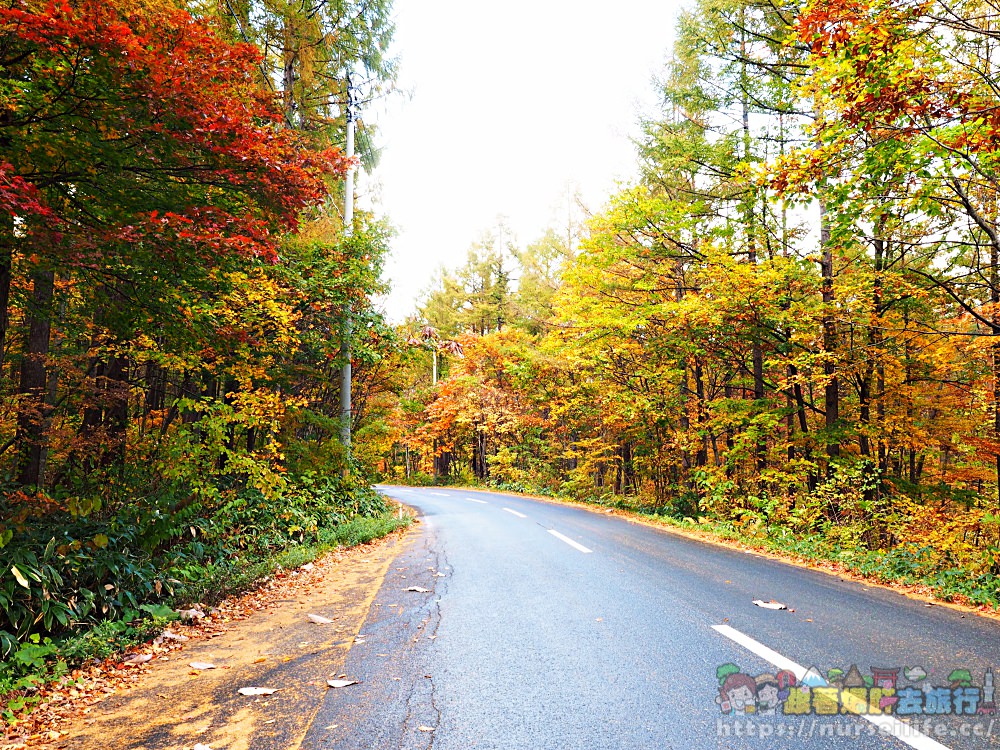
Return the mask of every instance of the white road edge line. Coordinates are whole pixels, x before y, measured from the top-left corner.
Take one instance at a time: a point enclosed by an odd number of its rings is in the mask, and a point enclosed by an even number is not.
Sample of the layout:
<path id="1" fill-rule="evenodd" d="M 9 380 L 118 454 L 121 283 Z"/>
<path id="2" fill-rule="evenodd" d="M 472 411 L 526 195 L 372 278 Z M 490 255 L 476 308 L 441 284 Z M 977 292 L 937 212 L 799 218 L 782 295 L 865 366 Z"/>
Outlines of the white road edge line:
<path id="1" fill-rule="evenodd" d="M 873 715 L 860 712 L 867 703 L 856 698 L 844 704 L 848 711 L 873 724 L 905 744 L 917 750 L 951 750 L 946 746 L 922 733 L 912 725 L 903 722 L 891 715 Z M 768 662 L 780 670 L 790 670 L 800 681 L 807 671 L 806 668 L 776 652 L 752 638 L 727 625 L 712 625 L 712 629 Z"/>
<path id="2" fill-rule="evenodd" d="M 548 529 L 549 533 L 574 548 L 583 553 L 591 553 L 591 550 L 568 537 L 553 529 Z"/>
<path id="3" fill-rule="evenodd" d="M 473 498 L 466 497 L 465 500 L 476 503 L 481 504 L 490 504 L 486 501 L 485 501 Z"/>
<path id="4" fill-rule="evenodd" d="M 515 510 L 505 507 L 501 510 L 503 510 L 516 516 L 520 518 L 527 518 L 527 516 Z"/>

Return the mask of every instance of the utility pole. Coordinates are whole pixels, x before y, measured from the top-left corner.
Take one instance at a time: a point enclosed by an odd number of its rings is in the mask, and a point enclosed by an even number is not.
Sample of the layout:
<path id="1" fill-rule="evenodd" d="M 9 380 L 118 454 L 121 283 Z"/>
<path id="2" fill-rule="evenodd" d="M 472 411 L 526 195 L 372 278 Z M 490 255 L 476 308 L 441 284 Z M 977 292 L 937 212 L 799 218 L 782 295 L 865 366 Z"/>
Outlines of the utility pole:
<path id="1" fill-rule="evenodd" d="M 351 388 L 352 384 L 351 348 L 352 326 L 352 315 L 349 301 L 344 307 L 343 334 L 343 347 L 344 363 L 341 370 L 340 409 L 341 425 L 340 434 L 346 457 L 349 463 L 351 452 L 352 406 Z M 355 148 L 355 121 L 357 113 L 356 91 L 352 85 L 351 75 L 348 71 L 346 80 L 347 98 L 346 123 L 346 155 L 349 160 L 353 159 Z M 350 164 L 345 177 L 345 198 L 343 220 L 343 232 L 345 238 L 350 238 L 353 229 L 354 197 L 354 166 Z"/>

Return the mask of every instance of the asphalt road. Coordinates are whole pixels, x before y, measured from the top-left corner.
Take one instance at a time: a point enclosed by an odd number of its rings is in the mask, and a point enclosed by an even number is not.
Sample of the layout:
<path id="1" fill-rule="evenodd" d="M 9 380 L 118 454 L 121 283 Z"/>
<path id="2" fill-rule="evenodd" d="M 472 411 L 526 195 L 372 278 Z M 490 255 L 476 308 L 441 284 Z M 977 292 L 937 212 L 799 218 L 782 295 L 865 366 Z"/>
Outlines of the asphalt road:
<path id="1" fill-rule="evenodd" d="M 360 684 L 330 691 L 302 746 L 307 749 L 437 748 L 441 750 L 647 748 L 1000 748 L 1000 718 L 983 712 L 985 669 L 1000 666 L 1000 623 L 743 552 L 721 548 L 595 512 L 513 496 L 461 490 L 384 487 L 383 492 L 421 510 L 421 532 L 391 567 L 343 670 Z M 877 677 L 872 668 L 899 669 L 894 713 L 856 715 L 872 694 L 868 687 L 801 689 L 807 668 L 848 670 L 857 667 L 848 682 Z M 782 701 L 770 714 L 776 691 L 758 676 L 794 673 L 798 685 L 781 692 Z M 727 680 L 730 714 L 722 711 L 717 669 L 724 664 L 736 665 L 744 676 Z M 755 607 L 754 600 L 782 602 L 788 611 Z M 740 702 L 760 685 L 759 706 Z M 963 668 L 973 680 L 965 686 L 954 672 Z"/>

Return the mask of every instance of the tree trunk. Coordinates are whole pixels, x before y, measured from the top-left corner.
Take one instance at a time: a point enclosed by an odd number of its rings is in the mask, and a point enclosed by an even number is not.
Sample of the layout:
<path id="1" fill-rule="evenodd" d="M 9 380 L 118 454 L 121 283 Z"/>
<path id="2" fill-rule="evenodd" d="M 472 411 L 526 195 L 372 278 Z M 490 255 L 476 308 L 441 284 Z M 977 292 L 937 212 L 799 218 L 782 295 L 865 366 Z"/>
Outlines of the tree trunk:
<path id="1" fill-rule="evenodd" d="M 830 231 L 825 202 L 820 203 L 822 260 L 821 264 L 822 284 L 823 318 L 822 322 L 824 359 L 823 369 L 826 380 L 824 391 L 825 401 L 825 417 L 827 453 L 831 463 L 828 467 L 828 473 L 832 472 L 832 461 L 840 456 L 841 448 L 837 433 L 839 428 L 839 379 L 834 359 L 837 349 L 837 334 L 835 314 L 834 265 Z"/>
<path id="2" fill-rule="evenodd" d="M 9 304 L 12 279 L 12 268 L 14 244 L 14 225 L 12 216 L 5 214 L 0 219 L 0 272 L 0 373 L 5 361 L 7 346 L 7 334 L 9 327 Z"/>
<path id="3" fill-rule="evenodd" d="M 43 469 L 47 453 L 47 438 L 51 409 L 47 402 L 47 364 L 51 335 L 51 309 L 54 290 L 54 271 L 40 270 L 32 274 L 32 302 L 29 312 L 29 325 L 27 347 L 21 363 L 19 389 L 21 399 L 17 423 L 18 442 L 20 446 L 18 481 L 21 485 L 39 487 L 44 480 Z"/>

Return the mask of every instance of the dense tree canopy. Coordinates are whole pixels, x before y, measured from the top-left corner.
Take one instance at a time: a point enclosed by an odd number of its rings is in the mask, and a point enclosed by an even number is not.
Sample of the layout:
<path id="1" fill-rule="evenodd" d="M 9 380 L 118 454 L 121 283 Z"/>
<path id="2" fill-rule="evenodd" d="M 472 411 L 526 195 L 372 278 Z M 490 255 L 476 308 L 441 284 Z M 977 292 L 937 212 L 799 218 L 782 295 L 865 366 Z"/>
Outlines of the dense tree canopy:
<path id="1" fill-rule="evenodd" d="M 367 470 L 363 462 L 348 465 L 336 437 L 344 345 L 341 320 L 349 309 L 355 318 L 356 428 L 369 431 L 388 387 L 384 363 L 396 336 L 370 304 L 371 295 L 384 291 L 380 275 L 390 233 L 384 221 L 362 212 L 346 234 L 336 207 L 348 162 L 341 150 L 345 76 L 366 76 L 369 93 L 390 85 L 388 4 L 327 4 L 306 36 L 297 35 L 287 79 L 273 78 L 275 13 L 289 25 L 302 24 L 305 10 L 230 3 L 206 8 L 163 0 L 28 1 L 0 10 L 0 536 L 0 652 L 7 653 L 29 635 L 130 612 L 246 548 L 262 553 L 320 532 L 366 507 L 352 487 Z"/>

